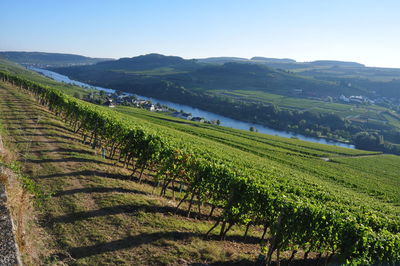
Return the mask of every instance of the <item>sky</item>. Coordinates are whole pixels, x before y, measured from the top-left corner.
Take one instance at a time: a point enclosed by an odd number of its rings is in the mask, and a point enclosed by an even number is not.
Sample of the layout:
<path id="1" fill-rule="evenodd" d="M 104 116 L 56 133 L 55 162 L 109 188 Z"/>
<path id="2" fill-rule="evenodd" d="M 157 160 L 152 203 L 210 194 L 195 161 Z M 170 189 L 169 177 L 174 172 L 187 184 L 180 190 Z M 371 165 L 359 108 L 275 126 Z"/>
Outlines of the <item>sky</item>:
<path id="1" fill-rule="evenodd" d="M 115 58 L 136 56 L 151 53 L 180 56 L 186 58 L 200 58 L 222 56 L 230 56 L 250 58 L 254 56 L 281 58 L 291 58 L 299 61 L 332 60 L 355 61 L 369 66 L 390 67 L 400 67 L 400 1 L 395 0 L 195 0 L 41 0 L 0 0 L 0 51 L 36 51 L 80 54 L 85 56 Z"/>

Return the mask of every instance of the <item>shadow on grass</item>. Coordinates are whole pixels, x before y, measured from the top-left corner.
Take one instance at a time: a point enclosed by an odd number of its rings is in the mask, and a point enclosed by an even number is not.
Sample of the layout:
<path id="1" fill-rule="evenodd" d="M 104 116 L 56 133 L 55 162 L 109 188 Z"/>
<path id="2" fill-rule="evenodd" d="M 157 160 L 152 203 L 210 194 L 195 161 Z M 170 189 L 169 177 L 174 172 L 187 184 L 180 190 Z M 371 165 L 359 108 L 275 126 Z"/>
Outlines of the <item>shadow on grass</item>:
<path id="1" fill-rule="evenodd" d="M 18 101 L 14 100 L 11 98 L 6 98 L 5 96 L 1 95 L 1 98 L 5 98 L 3 99 L 7 101 L 7 104 L 0 104 L 0 107 L 4 107 L 8 108 L 10 105 L 11 102 L 13 104 L 11 105 L 18 104 L 18 108 L 31 108 L 32 106 L 33 105 L 29 105 L 24 101 Z"/>
<path id="2" fill-rule="evenodd" d="M 212 265 L 219 266 L 252 266 L 256 265 L 254 260 L 243 259 L 242 260 L 234 261 L 227 261 L 229 262 L 223 261 L 211 263 L 193 263 L 187 265 L 194 266 L 208 266 Z"/>
<path id="3" fill-rule="evenodd" d="M 21 118 L 17 117 L 3 117 L 1 118 L 5 121 L 20 121 L 33 120 L 37 120 L 38 117 L 36 116 L 34 117 L 25 117 Z M 11 124 L 13 124 L 12 122 Z M 25 124 L 24 122 L 23 124 Z"/>
<path id="4" fill-rule="evenodd" d="M 60 191 L 55 194 L 54 197 L 58 197 L 67 195 L 71 195 L 79 193 L 110 193 L 114 192 L 125 193 L 132 193 L 137 194 L 148 195 L 149 194 L 142 191 L 141 191 L 133 189 L 117 188 L 99 187 L 91 187 L 87 188 L 84 188 L 68 190 Z"/>
<path id="5" fill-rule="evenodd" d="M 64 126 L 53 123 L 40 121 L 39 123 L 42 126 L 47 125 L 54 128 L 42 128 L 45 129 L 63 129 L 68 132 L 73 132 L 72 130 Z M 27 126 L 32 125 L 37 126 L 38 124 L 37 122 L 13 122 L 8 124 L 11 124 L 9 125 L 22 126 Z M 29 127 L 26 128 L 29 129 Z"/>
<path id="6" fill-rule="evenodd" d="M 12 128 L 7 128 L 7 131 L 15 131 L 20 130 L 24 131 L 33 130 L 41 130 L 46 131 L 55 130 L 58 132 L 60 132 L 66 134 L 70 134 L 71 132 L 72 131 L 68 131 L 63 128 L 59 128 L 54 126 L 52 128 L 51 126 L 47 127 L 43 126 L 42 123 L 36 124 L 38 123 L 30 123 L 31 127 L 26 126 L 26 124 L 22 123 L 19 125 L 24 127 L 17 127 L 19 126 L 15 124 L 11 124 L 17 126 Z M 38 126 L 39 125 L 41 126 Z"/>
<path id="7" fill-rule="evenodd" d="M 24 140 L 22 141 L 14 141 L 12 142 L 16 144 L 29 143 L 41 143 L 56 144 L 54 143 L 63 144 L 70 144 L 69 142 L 61 141 L 46 140 L 44 141 L 40 140 L 42 141 L 34 140 L 36 141 L 30 140 Z"/>
<path id="8" fill-rule="evenodd" d="M 49 218 L 48 223 L 52 226 L 58 223 L 74 223 L 80 221 L 98 217 L 102 217 L 112 215 L 122 214 L 126 214 L 136 216 L 139 212 L 150 213 L 160 213 L 166 215 L 175 215 L 183 217 L 186 219 L 187 211 L 180 209 L 176 210 L 176 208 L 171 206 L 162 206 L 139 204 L 128 204 L 124 205 L 118 205 L 110 207 L 106 207 L 95 210 L 85 211 L 72 213 L 52 218 Z M 236 235 L 228 235 L 224 238 L 229 241 L 242 242 L 252 244 L 258 244 L 260 240 L 258 237 L 251 236 L 247 236 L 246 240 L 242 235 L 241 235 L 234 234 Z M 211 234 L 207 239 L 219 240 L 219 236 Z M 205 238 L 205 233 L 200 235 Z M 205 214 L 204 217 L 199 217 L 202 219 L 206 218 Z M 218 232 L 217 228 L 214 232 Z M 212 225 L 210 222 L 210 229 Z"/>
<path id="9" fill-rule="evenodd" d="M 72 213 L 65 215 L 52 218 L 49 221 L 50 224 L 59 223 L 73 223 L 78 221 L 85 220 L 90 218 L 106 216 L 110 215 L 123 214 L 129 214 L 134 215 L 139 212 L 154 213 L 172 213 L 176 212 L 174 207 L 164 206 L 146 205 L 142 204 L 127 204 L 125 205 L 118 205 L 110 207 L 106 207 L 95 210 L 85 211 Z M 178 210 L 177 214 L 185 214 L 186 212 Z"/>
<path id="10" fill-rule="evenodd" d="M 80 142 L 81 140 L 71 136 L 67 136 L 58 134 L 49 134 L 31 133 L 25 133 L 23 134 L 13 134 L 13 136 L 32 137 L 41 137 L 56 138 L 60 138 L 68 140 L 72 140 L 75 141 Z M 35 130 L 35 128 L 31 128 L 31 130 Z"/>
<path id="11" fill-rule="evenodd" d="M 2 111 L 2 114 L 7 115 L 12 115 L 16 113 L 27 113 L 31 114 L 32 112 L 33 111 L 21 110 L 13 110 L 11 111 Z"/>
<path id="12" fill-rule="evenodd" d="M 188 232 L 178 232 L 175 231 L 171 232 L 164 232 L 148 233 L 144 233 L 134 236 L 130 236 L 123 239 L 113 241 L 105 243 L 101 243 L 89 246 L 80 247 L 72 248 L 69 251 L 73 258 L 79 259 L 103 253 L 108 252 L 116 251 L 129 248 L 134 248 L 145 244 L 149 244 L 156 241 L 161 239 L 176 240 L 182 240 L 187 239 L 193 237 L 197 237 L 201 236 L 200 234 Z"/>
<path id="13" fill-rule="evenodd" d="M 24 162 L 41 164 L 42 163 L 52 163 L 71 162 L 75 162 L 90 163 L 101 164 L 105 165 L 114 166 L 113 164 L 105 162 L 105 161 L 98 160 L 85 158 L 67 157 L 68 158 L 50 159 L 32 159 L 24 160 Z"/>
<path id="14" fill-rule="evenodd" d="M 101 243 L 88 246 L 78 247 L 68 249 L 70 254 L 74 259 L 81 259 L 92 256 L 102 254 L 108 252 L 113 252 L 125 249 L 136 248 L 142 245 L 150 244 L 160 240 L 166 240 L 179 241 L 189 239 L 195 237 L 202 237 L 202 234 L 195 233 L 189 232 L 182 232 L 173 231 L 169 232 L 165 232 L 145 233 L 139 234 L 135 236 L 129 236 L 125 238 L 108 242 L 106 243 Z M 243 259 L 238 261 L 218 262 L 203 264 L 205 263 L 194 263 L 188 264 L 193 266 L 212 265 L 255 265 L 255 261 L 247 259 Z M 299 264 L 293 264 L 296 265 L 301 265 Z"/>
<path id="15" fill-rule="evenodd" d="M 305 260 L 301 259 L 293 259 L 293 260 L 289 262 L 289 261 L 285 259 L 281 259 L 280 264 L 279 264 L 275 261 L 271 261 L 271 266 L 285 265 L 296 266 L 308 266 L 312 265 L 314 266 L 325 265 L 325 258 L 321 258 L 318 262 L 317 259 L 310 259 Z M 192 263 L 188 265 L 195 266 L 212 266 L 210 265 L 219 266 L 239 266 L 243 265 L 248 266 L 260 266 L 265 264 L 255 262 L 256 258 L 252 261 L 253 260 L 243 259 L 238 261 L 218 262 L 204 264 L 202 263 Z M 333 264 L 331 263 L 327 265 L 329 265 L 333 266 L 334 265 L 341 265 L 339 264 Z"/>
<path id="16" fill-rule="evenodd" d="M 95 176 L 108 178 L 124 180 L 129 180 L 129 176 L 126 176 L 121 174 L 109 173 L 97 171 L 89 170 L 85 170 L 81 171 L 65 173 L 60 173 L 48 175 L 38 176 L 38 178 L 52 178 L 63 177 L 82 176 Z"/>
<path id="17" fill-rule="evenodd" d="M 28 113 L 32 114 L 32 112 L 39 114 L 48 114 L 52 116 L 54 115 L 53 113 L 45 109 L 41 109 L 34 105 L 26 105 L 18 104 L 17 109 L 16 108 L 12 110 L 2 112 L 9 115 L 11 115 L 17 113 Z M 16 103 L 15 101 L 14 103 Z M 27 109 L 29 110 L 26 110 Z"/>
<path id="18" fill-rule="evenodd" d="M 56 149 L 38 150 L 38 152 L 43 153 L 57 153 L 62 154 L 71 155 L 71 153 L 75 153 L 89 155 L 95 155 L 94 151 L 83 150 L 79 149 L 70 149 L 62 148 L 58 148 Z"/>

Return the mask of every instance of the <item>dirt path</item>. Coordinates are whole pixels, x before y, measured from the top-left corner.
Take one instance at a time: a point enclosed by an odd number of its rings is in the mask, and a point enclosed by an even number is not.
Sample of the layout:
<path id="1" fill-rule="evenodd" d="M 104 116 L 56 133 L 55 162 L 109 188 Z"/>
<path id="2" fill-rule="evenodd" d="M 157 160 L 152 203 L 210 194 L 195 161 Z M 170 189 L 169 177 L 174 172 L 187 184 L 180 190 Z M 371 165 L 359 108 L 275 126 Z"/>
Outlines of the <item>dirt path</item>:
<path id="1" fill-rule="evenodd" d="M 337 155 L 329 157 L 321 157 L 321 160 L 328 162 L 332 160 L 332 159 L 341 158 L 358 158 L 373 157 L 385 155 L 384 153 L 377 153 L 379 154 L 374 154 L 356 155 Z"/>

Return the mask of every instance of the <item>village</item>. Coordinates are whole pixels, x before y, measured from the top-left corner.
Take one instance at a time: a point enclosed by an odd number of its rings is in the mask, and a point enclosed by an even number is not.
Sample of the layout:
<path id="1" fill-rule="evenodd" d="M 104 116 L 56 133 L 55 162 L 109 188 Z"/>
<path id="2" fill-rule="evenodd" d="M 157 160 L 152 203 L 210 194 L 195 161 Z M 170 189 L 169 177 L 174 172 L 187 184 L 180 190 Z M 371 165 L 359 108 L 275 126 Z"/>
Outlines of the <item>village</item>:
<path id="1" fill-rule="evenodd" d="M 129 106 L 137 108 L 141 108 L 153 112 L 160 112 L 168 114 L 174 117 L 190 121 L 209 124 L 220 125 L 220 120 L 213 120 L 209 121 L 202 117 L 191 116 L 193 115 L 182 110 L 178 111 L 165 105 L 162 105 L 159 103 L 154 104 L 152 101 L 148 100 L 139 99 L 137 96 L 117 91 L 113 93 L 108 93 L 104 91 L 90 92 L 83 100 L 108 107 L 113 108 L 118 105 L 125 106 Z"/>
<path id="2" fill-rule="evenodd" d="M 397 98 L 380 97 L 376 97 L 373 99 L 368 98 L 367 96 L 359 95 L 354 95 L 348 96 L 348 97 L 342 94 L 338 97 L 331 96 L 321 97 L 307 97 L 307 99 L 328 102 L 334 102 L 348 104 L 365 105 L 374 104 L 378 105 L 392 109 L 400 109 L 400 100 L 396 99 Z"/>

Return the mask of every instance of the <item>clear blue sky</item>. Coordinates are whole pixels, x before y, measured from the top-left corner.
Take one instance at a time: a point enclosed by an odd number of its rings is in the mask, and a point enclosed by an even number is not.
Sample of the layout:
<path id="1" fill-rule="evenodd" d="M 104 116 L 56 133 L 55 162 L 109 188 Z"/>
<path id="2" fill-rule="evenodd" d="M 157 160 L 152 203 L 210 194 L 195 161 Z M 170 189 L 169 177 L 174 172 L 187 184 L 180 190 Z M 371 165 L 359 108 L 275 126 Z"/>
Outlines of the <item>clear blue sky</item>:
<path id="1" fill-rule="evenodd" d="M 372 66 L 400 67 L 400 0 L 228 0 L 78 0 L 0 0 L 0 50 L 57 52 L 72 53 L 95 57 L 130 57 L 153 52 L 190 58 L 197 58 L 217 56 L 230 56 L 245 57 L 260 56 L 282 58 L 291 58 L 301 61 L 324 59 L 355 61 Z"/>

